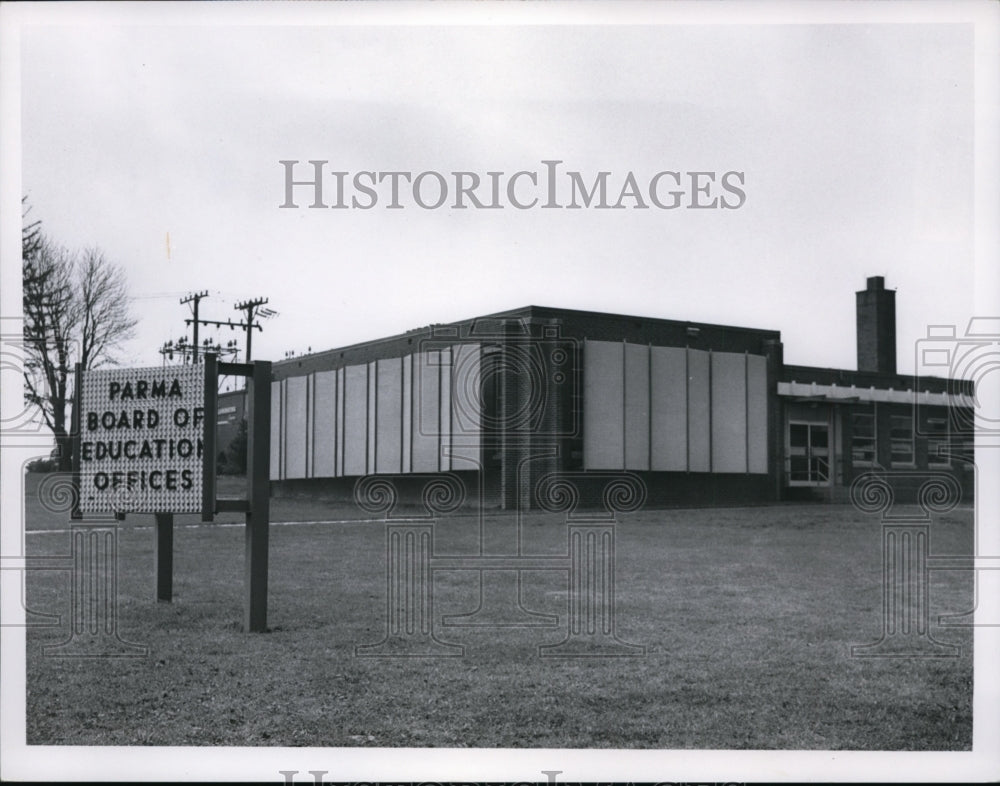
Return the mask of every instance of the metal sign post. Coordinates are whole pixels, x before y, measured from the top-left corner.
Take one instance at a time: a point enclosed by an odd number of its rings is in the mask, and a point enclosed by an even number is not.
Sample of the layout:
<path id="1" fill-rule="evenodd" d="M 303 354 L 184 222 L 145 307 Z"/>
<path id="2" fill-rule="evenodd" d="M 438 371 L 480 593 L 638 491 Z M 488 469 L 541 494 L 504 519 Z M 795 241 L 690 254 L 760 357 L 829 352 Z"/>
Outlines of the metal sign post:
<path id="1" fill-rule="evenodd" d="M 248 426 L 247 467 L 248 495 L 246 499 L 215 499 L 214 472 L 212 476 L 212 488 L 205 490 L 206 505 L 210 499 L 214 512 L 240 511 L 245 513 L 244 630 L 251 632 L 266 632 L 268 578 L 270 477 L 269 468 L 270 457 L 271 363 L 267 361 L 255 361 L 251 363 L 218 363 L 215 353 L 204 356 L 207 375 L 213 377 L 212 390 L 209 395 L 206 382 L 206 406 L 211 396 L 213 416 L 217 410 L 217 378 L 219 374 L 248 377 Z M 211 515 L 207 507 L 203 512 L 203 519 L 211 521 Z"/>
<path id="2" fill-rule="evenodd" d="M 271 363 L 266 361 L 254 361 L 250 391 L 247 474 L 249 486 L 249 509 L 246 515 L 245 546 L 245 596 L 244 627 L 250 631 L 261 632 L 266 630 L 269 534 L 269 488 Z"/>
<path id="3" fill-rule="evenodd" d="M 155 549 L 156 597 L 157 601 L 172 602 L 173 568 L 173 533 L 174 517 L 173 513 L 155 513 L 156 540 Z"/>

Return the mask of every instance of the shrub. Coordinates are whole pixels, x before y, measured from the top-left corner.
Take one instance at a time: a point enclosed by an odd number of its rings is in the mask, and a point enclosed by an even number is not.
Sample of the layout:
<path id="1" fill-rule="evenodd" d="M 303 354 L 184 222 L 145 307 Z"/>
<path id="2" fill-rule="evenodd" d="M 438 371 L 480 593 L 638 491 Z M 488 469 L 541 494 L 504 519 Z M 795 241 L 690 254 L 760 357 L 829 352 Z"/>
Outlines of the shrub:
<path id="1" fill-rule="evenodd" d="M 246 473 L 247 459 L 247 420 L 242 418 L 236 434 L 224 451 L 220 455 L 217 464 L 217 472 L 221 475 L 242 475 Z"/>
<path id="2" fill-rule="evenodd" d="M 57 471 L 59 466 L 59 458 L 50 456 L 46 458 L 38 458 L 28 463 L 26 468 L 28 473 L 49 473 Z"/>

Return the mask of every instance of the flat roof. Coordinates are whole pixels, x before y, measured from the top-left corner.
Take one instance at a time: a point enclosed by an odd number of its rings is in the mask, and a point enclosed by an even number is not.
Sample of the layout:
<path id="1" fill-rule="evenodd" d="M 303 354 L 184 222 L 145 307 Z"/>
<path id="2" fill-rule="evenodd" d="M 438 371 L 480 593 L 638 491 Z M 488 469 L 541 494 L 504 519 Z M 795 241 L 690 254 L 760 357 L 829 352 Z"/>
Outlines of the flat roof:
<path id="1" fill-rule="evenodd" d="M 642 316 L 528 305 L 519 308 L 482 315 L 447 323 L 434 323 L 397 334 L 272 362 L 278 378 L 293 375 L 300 368 L 305 373 L 346 364 L 369 361 L 381 355 L 380 350 L 397 353 L 406 351 L 415 338 L 433 338 L 443 330 L 456 329 L 455 339 L 466 341 L 492 334 L 489 321 L 524 320 L 527 326 L 533 326 L 544 320 L 559 320 L 567 324 L 566 337 L 582 339 L 584 333 L 593 332 L 595 341 L 614 333 L 615 340 L 627 340 L 631 337 L 644 343 L 649 339 L 638 337 L 645 332 L 659 333 L 661 339 L 674 346 L 683 345 L 682 338 L 694 345 L 705 344 L 707 348 L 725 349 L 725 343 L 718 338 L 727 337 L 740 343 L 758 345 L 764 341 L 780 341 L 780 331 Z"/>

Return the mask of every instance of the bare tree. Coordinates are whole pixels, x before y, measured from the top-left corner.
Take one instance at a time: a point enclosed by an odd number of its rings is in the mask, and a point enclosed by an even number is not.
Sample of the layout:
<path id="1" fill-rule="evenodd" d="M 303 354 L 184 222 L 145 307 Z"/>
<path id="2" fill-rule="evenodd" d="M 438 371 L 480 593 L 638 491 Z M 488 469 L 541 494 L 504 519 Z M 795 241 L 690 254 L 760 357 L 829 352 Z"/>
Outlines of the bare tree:
<path id="1" fill-rule="evenodd" d="M 94 249 L 85 250 L 77 267 L 79 288 L 78 301 L 80 328 L 80 350 L 79 361 L 85 370 L 101 365 L 115 365 L 118 361 L 113 352 L 125 341 L 133 337 L 137 321 L 130 313 L 127 277 L 123 268 L 110 263 L 101 251 Z"/>
<path id="2" fill-rule="evenodd" d="M 39 235 L 34 251 L 22 257 L 26 400 L 40 409 L 45 423 L 53 433 L 59 452 L 59 469 L 65 471 L 71 468 L 71 442 L 68 424 L 68 408 L 73 397 L 72 374 L 78 361 L 84 370 L 117 363 L 116 350 L 133 335 L 137 320 L 132 317 L 129 308 L 127 279 L 122 268 L 109 262 L 100 251 L 93 249 L 74 254 Z"/>
<path id="3" fill-rule="evenodd" d="M 41 220 L 36 220 L 29 223 L 27 218 L 31 208 L 27 203 L 28 196 L 22 196 L 22 259 L 32 259 L 37 253 L 40 247 L 41 241 Z"/>

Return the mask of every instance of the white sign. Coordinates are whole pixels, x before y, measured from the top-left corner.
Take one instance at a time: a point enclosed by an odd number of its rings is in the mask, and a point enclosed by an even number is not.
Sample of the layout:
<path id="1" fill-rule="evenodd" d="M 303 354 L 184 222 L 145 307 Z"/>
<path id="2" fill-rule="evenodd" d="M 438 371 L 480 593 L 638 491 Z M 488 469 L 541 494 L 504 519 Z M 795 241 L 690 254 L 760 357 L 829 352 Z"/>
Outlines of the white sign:
<path id="1" fill-rule="evenodd" d="M 80 471 L 80 508 L 84 513 L 119 512 L 200 512 L 202 504 L 205 366 L 117 369 L 84 372 L 81 395 L 79 463 Z"/>

